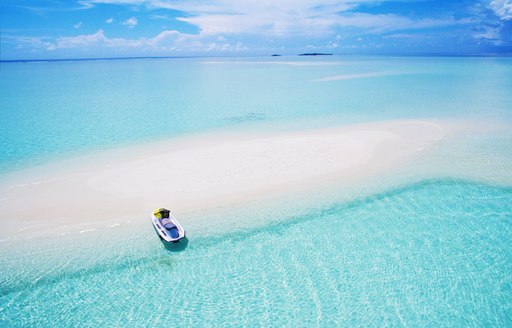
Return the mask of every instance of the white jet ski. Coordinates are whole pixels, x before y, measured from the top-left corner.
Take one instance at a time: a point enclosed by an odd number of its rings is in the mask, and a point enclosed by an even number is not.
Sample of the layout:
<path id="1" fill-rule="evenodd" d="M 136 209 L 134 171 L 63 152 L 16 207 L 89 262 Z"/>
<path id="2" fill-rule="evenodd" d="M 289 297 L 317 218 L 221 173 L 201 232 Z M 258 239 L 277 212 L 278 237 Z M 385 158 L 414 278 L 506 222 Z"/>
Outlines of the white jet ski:
<path id="1" fill-rule="evenodd" d="M 164 208 L 160 208 L 151 213 L 151 220 L 155 230 L 159 236 L 164 242 L 169 243 L 173 243 L 177 242 L 185 237 L 185 231 L 178 221 L 172 215 L 169 210 Z"/>

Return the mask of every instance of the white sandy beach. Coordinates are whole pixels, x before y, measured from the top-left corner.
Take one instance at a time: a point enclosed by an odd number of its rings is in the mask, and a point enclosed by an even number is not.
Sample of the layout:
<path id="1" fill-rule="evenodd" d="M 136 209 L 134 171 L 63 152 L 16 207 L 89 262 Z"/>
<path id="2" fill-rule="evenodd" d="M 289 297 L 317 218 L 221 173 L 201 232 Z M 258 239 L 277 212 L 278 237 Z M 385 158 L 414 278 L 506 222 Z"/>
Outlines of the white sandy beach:
<path id="1" fill-rule="evenodd" d="M 305 190 L 328 184 L 348 184 L 362 178 L 387 172 L 423 154 L 443 138 L 445 132 L 439 123 L 403 120 L 303 131 L 261 134 L 250 132 L 225 132 L 178 138 L 90 155 L 12 174 L 0 186 L 0 222 L 2 234 L 18 233 L 27 222 L 50 228 L 72 218 L 75 222 L 110 220 L 123 217 L 147 219 L 148 212 L 157 207 L 171 207 L 176 215 L 232 205 L 242 205 L 247 202 Z"/>

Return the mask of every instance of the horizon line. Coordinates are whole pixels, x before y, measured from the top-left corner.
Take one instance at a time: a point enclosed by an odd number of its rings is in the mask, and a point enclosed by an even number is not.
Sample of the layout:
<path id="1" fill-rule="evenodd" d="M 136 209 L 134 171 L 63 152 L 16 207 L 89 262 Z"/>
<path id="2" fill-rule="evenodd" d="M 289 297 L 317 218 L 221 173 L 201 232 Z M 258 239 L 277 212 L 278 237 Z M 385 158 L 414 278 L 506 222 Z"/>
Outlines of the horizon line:
<path id="1" fill-rule="evenodd" d="M 16 63 L 39 62 L 52 62 L 75 61 L 89 61 L 112 60 L 126 60 L 149 59 L 176 59 L 199 58 L 216 58 L 220 57 L 225 58 L 231 58 L 244 57 L 248 58 L 257 57 L 276 57 L 276 54 L 268 54 L 270 55 L 199 55 L 177 56 L 136 56 L 114 57 L 96 57 L 62 58 L 47 58 L 25 59 L 0 59 L 0 62 L 5 63 Z M 328 54 L 337 57 L 409 57 L 512 57 L 512 53 L 412 53 L 390 54 L 381 53 L 383 54 Z M 280 57 L 304 57 L 304 53 L 298 53 L 296 54 L 277 54 Z M 313 57 L 318 56 L 322 58 L 324 54 L 310 56 Z"/>

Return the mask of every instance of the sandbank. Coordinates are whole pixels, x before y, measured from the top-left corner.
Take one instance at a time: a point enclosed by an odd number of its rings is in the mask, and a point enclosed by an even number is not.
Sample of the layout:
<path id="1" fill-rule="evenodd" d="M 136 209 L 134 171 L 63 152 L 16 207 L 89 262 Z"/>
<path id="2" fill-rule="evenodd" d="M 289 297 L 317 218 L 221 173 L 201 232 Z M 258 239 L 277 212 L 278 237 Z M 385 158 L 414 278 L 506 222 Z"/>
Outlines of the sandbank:
<path id="1" fill-rule="evenodd" d="M 311 130 L 261 133 L 238 131 L 220 132 L 177 138 L 89 155 L 11 174 L 0 185 L 0 223 L 2 235 L 21 234 L 27 224 L 37 225 L 44 229 L 81 222 L 105 221 L 125 218 L 145 220 L 152 209 L 159 207 L 169 207 L 177 215 L 229 206 L 242 206 L 248 202 L 309 190 L 328 184 L 344 185 L 371 176 L 389 172 L 426 152 L 443 138 L 445 132 L 440 123 L 414 120 L 400 120 Z"/>

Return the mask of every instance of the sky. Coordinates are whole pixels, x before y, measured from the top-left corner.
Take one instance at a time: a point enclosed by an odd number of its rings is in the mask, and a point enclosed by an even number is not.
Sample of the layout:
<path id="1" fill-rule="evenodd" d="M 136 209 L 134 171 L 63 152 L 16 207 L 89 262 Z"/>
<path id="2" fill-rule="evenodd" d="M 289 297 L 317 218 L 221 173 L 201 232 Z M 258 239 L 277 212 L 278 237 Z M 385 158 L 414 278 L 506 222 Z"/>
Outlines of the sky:
<path id="1" fill-rule="evenodd" d="M 307 52 L 326 52 L 336 54 L 361 54 L 408 55 L 421 54 L 512 55 L 512 0 L 296 0 L 57 0 L 0 0 L 0 18 L 1 38 L 0 59 L 5 60 L 162 56 L 246 56 L 278 54 L 291 55 Z"/>

